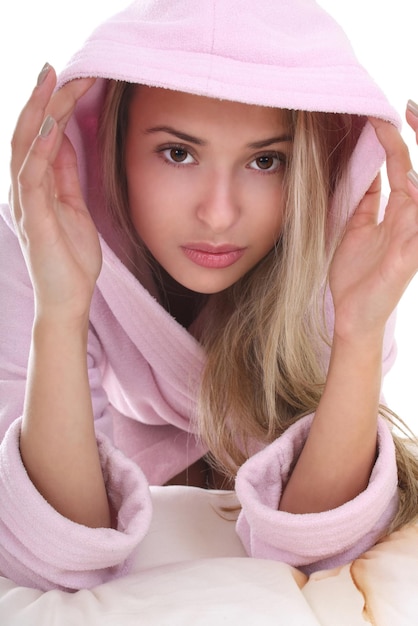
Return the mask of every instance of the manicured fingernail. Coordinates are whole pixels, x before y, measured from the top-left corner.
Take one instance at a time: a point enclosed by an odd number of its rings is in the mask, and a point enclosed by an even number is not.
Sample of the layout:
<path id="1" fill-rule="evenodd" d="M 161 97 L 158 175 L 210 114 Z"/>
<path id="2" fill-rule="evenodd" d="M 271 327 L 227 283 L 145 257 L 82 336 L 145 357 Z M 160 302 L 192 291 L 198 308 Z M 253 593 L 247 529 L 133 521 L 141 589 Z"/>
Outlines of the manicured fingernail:
<path id="1" fill-rule="evenodd" d="M 43 83 L 51 68 L 52 67 L 47 63 L 46 62 L 38 76 L 37 83 L 38 88 Z"/>
<path id="2" fill-rule="evenodd" d="M 407 104 L 407 109 L 416 116 L 418 117 L 418 104 L 412 100 L 410 99 Z"/>
<path id="3" fill-rule="evenodd" d="M 407 176 L 410 182 L 418 189 L 418 175 L 412 168 L 407 174 Z"/>
<path id="4" fill-rule="evenodd" d="M 45 119 L 41 127 L 39 132 L 39 136 L 45 139 L 46 138 L 48 137 L 55 123 L 55 121 L 53 117 L 49 115 L 45 118 Z"/>

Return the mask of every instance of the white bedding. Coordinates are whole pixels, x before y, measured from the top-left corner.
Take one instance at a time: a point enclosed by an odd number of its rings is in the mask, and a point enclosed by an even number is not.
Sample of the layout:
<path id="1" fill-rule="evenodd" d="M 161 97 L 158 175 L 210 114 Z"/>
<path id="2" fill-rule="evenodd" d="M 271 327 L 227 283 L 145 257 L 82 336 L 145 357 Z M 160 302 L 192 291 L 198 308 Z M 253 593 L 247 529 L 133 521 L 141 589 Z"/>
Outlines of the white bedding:
<path id="1" fill-rule="evenodd" d="M 133 574 L 95 588 L 72 593 L 57 591 L 42 592 L 18 586 L 5 578 L 0 578 L 0 626 L 139 626 L 186 626 L 227 625 L 254 626 L 282 625 L 291 626 L 418 626 L 418 525 L 395 533 L 350 565 L 330 571 L 319 572 L 308 577 L 297 570 L 279 562 L 247 558 L 235 531 L 231 513 L 222 514 L 221 507 L 235 505 L 234 494 L 187 487 L 152 487 L 154 515 L 150 531 L 137 552 Z"/>

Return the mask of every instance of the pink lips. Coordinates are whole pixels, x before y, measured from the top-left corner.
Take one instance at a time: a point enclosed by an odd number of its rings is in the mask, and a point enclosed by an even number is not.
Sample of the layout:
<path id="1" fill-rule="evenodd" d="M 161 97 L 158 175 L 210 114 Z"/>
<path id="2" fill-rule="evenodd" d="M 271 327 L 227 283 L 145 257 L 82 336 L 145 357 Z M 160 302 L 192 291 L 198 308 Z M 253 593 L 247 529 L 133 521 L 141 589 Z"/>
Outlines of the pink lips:
<path id="1" fill-rule="evenodd" d="M 186 256 L 197 265 L 208 268 L 220 269 L 228 267 L 233 264 L 241 258 L 245 252 L 245 248 L 239 248 L 235 246 L 226 244 L 224 245 L 214 246 L 210 244 L 202 243 L 197 243 L 195 244 L 187 244 L 181 248 Z"/>

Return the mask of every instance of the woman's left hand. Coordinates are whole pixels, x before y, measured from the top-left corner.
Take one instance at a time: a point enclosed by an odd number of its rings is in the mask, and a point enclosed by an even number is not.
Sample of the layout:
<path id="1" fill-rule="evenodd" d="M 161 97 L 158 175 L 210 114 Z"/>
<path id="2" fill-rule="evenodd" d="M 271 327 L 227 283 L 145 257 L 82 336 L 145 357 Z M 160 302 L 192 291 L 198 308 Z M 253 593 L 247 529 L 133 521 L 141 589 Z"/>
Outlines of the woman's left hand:
<path id="1" fill-rule="evenodd" d="M 399 132 L 392 124 L 373 118 L 369 119 L 386 153 L 388 179 L 391 190 L 383 221 L 378 222 L 381 190 L 380 174 L 374 181 L 349 222 L 340 245 L 335 254 L 330 271 L 330 284 L 335 310 L 335 332 L 343 338 L 382 337 L 387 319 L 396 307 L 404 291 L 418 269 L 418 176 L 412 171 L 412 166 L 408 149 Z M 418 143 L 418 118 L 408 111 L 407 120 L 416 133 Z M 411 182 L 416 175 L 416 183 Z"/>
<path id="2" fill-rule="evenodd" d="M 386 152 L 388 177 L 391 190 L 384 219 L 379 224 L 380 194 L 380 175 L 374 181 L 349 222 L 342 240 L 334 256 L 330 270 L 330 287 L 334 301 L 335 315 L 334 335 L 325 386 L 314 416 L 307 439 L 282 495 L 279 509 L 293 513 L 310 513 L 331 510 L 351 500 L 366 489 L 376 458 L 377 420 L 382 378 L 382 352 L 385 324 L 418 267 L 418 189 L 407 178 L 412 168 L 408 150 L 399 133 L 393 125 L 376 119 L 370 119 L 378 138 Z M 411 124 L 417 132 L 418 120 L 412 120 Z"/>

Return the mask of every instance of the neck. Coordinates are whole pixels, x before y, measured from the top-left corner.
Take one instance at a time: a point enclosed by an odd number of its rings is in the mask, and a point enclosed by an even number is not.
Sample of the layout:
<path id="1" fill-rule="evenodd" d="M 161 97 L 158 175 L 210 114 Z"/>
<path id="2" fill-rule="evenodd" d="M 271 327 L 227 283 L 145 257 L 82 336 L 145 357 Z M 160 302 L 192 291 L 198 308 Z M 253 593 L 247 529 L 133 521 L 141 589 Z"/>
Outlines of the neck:
<path id="1" fill-rule="evenodd" d="M 179 283 L 168 274 L 157 262 L 153 268 L 153 276 L 158 289 L 162 305 L 176 320 L 179 323 L 188 329 L 195 320 L 206 303 L 208 296 L 188 289 Z"/>

